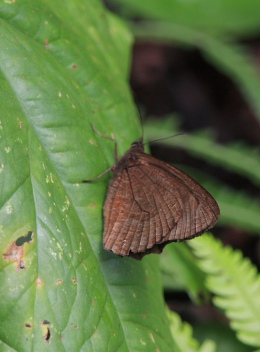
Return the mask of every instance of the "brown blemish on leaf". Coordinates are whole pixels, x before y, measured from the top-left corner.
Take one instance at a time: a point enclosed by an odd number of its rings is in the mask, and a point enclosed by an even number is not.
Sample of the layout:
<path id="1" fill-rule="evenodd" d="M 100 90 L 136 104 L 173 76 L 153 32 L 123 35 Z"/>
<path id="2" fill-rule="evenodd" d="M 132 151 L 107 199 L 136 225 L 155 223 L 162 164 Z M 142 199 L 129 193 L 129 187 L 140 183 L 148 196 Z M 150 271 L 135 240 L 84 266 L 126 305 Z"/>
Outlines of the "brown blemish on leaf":
<path id="1" fill-rule="evenodd" d="M 72 66 L 73 70 L 77 70 L 78 68 L 78 66 L 76 65 L 74 65 Z"/>
<path id="2" fill-rule="evenodd" d="M 95 146 L 98 147 L 98 146 L 97 142 L 96 142 L 91 139 L 89 141 L 90 144 Z"/>
<path id="3" fill-rule="evenodd" d="M 75 284 L 79 283 L 78 282 L 75 278 L 72 278 L 72 282 Z"/>
<path id="4" fill-rule="evenodd" d="M 22 129 L 23 128 L 22 124 L 23 126 L 23 122 L 19 120 L 19 128 Z"/>
<path id="5" fill-rule="evenodd" d="M 97 203 L 95 202 L 91 204 L 90 203 L 89 207 L 92 208 L 95 206 L 96 206 Z"/>
<path id="6" fill-rule="evenodd" d="M 45 49 L 48 50 L 49 50 L 49 42 L 47 38 L 44 43 Z"/>
<path id="7" fill-rule="evenodd" d="M 32 327 L 29 323 L 25 323 L 25 327 L 29 329 L 32 329 Z"/>
<path id="8" fill-rule="evenodd" d="M 56 281 L 56 285 L 59 285 L 63 283 L 63 280 L 60 279 Z"/>
<path id="9" fill-rule="evenodd" d="M 47 320 L 43 320 L 41 324 L 42 326 L 46 325 L 50 325 L 51 323 Z"/>
<path id="10" fill-rule="evenodd" d="M 36 285 L 39 286 L 43 285 L 43 283 L 41 279 L 39 278 L 37 278 L 36 281 Z"/>
<path id="11" fill-rule="evenodd" d="M 33 231 L 28 231 L 27 235 L 19 237 L 18 239 L 11 244 L 7 250 L 3 255 L 3 259 L 6 261 L 11 261 L 16 262 L 18 263 L 17 270 L 18 271 L 25 269 L 24 260 L 24 247 L 26 244 L 30 244 L 33 240 Z"/>

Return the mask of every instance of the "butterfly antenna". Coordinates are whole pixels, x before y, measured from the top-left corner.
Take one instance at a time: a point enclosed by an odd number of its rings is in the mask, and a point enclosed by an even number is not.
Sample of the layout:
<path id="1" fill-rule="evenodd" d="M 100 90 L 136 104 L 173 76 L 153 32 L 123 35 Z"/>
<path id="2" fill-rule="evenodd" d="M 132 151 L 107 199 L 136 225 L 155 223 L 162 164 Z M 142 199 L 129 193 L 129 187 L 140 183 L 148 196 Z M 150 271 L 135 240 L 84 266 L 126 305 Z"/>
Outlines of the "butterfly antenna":
<path id="1" fill-rule="evenodd" d="M 155 142 L 164 140 L 179 136 L 183 135 L 187 135 L 187 133 L 180 133 L 166 137 L 156 139 L 149 141 L 143 144 L 146 145 L 144 144 L 149 144 Z"/>
<path id="2" fill-rule="evenodd" d="M 109 139 L 115 142 L 115 158 L 117 162 L 118 160 L 118 154 L 117 149 L 118 151 L 118 145 L 117 141 L 113 138 L 109 136 L 102 135 L 95 127 L 93 123 L 91 123 L 91 125 L 95 133 L 96 133 L 103 138 Z M 81 181 L 84 183 L 88 183 L 96 180 L 100 178 L 110 171 L 115 169 L 115 165 L 106 170 L 104 172 L 97 176 L 91 179 Z"/>

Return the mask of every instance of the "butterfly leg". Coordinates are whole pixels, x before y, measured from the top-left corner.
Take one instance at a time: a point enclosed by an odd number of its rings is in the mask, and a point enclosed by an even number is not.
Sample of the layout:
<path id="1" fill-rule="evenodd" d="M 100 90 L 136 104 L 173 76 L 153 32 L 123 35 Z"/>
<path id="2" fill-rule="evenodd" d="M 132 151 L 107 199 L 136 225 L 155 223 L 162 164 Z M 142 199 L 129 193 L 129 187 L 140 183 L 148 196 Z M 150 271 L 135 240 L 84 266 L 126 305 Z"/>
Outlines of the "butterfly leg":
<path id="1" fill-rule="evenodd" d="M 100 136 L 104 138 L 109 139 L 115 142 L 115 158 L 117 162 L 118 160 L 118 144 L 116 140 L 111 137 L 103 135 L 97 130 L 93 124 L 91 124 L 94 131 Z M 81 181 L 84 183 L 88 183 L 100 178 L 107 173 L 112 170 L 114 170 L 115 166 L 114 164 L 113 166 L 106 170 L 104 172 L 97 176 L 91 179 Z"/>
<path id="2" fill-rule="evenodd" d="M 100 178 L 107 173 L 112 170 L 114 170 L 115 166 L 114 166 L 110 167 L 110 168 L 106 170 L 102 173 L 94 178 L 86 180 L 81 181 L 84 183 L 88 183 Z"/>
<path id="3" fill-rule="evenodd" d="M 93 129 L 97 134 L 103 138 L 109 139 L 113 141 L 114 143 L 115 141 L 115 159 L 117 163 L 118 161 L 118 143 L 114 138 L 107 136 L 101 134 L 95 127 L 91 122 L 91 124 Z M 111 170 L 113 168 L 112 166 Z"/>

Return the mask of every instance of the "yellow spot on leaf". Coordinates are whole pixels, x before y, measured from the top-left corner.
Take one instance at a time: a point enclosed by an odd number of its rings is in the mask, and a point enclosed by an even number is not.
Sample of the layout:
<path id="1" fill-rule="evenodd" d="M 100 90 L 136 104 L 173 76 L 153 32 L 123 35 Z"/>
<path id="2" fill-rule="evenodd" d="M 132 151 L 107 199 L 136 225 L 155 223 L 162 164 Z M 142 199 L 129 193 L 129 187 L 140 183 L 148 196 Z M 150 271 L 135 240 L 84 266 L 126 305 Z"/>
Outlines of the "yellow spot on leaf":
<path id="1" fill-rule="evenodd" d="M 36 281 L 36 285 L 38 286 L 42 286 L 43 284 L 42 280 L 39 278 L 37 278 Z"/>
<path id="2" fill-rule="evenodd" d="M 141 346 L 142 345 L 146 345 L 146 342 L 142 339 L 140 339 Z"/>
<path id="3" fill-rule="evenodd" d="M 46 183 L 54 183 L 53 176 L 53 175 L 51 172 L 50 174 L 46 176 Z"/>
<path id="4" fill-rule="evenodd" d="M 13 208 L 11 204 L 7 204 L 6 207 L 6 213 L 9 215 L 13 213 Z"/>
<path id="5" fill-rule="evenodd" d="M 155 341 L 154 337 L 152 333 L 150 333 L 150 336 L 153 343 L 155 343 Z"/>

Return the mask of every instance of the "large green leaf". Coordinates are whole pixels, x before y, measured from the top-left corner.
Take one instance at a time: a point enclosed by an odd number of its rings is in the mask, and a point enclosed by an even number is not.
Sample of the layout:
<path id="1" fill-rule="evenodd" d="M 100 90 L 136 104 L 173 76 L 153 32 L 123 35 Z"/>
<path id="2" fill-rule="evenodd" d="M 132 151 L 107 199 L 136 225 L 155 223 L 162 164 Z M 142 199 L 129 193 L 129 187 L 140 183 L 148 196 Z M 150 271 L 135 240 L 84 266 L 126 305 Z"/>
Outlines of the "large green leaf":
<path id="1" fill-rule="evenodd" d="M 141 1 L 137 0 L 111 0 L 120 5 L 122 8 L 132 12 L 132 14 L 152 19 L 171 20 L 177 24 L 183 26 L 187 26 L 200 29 L 209 33 L 216 33 L 219 35 L 226 35 L 226 33 L 240 35 L 244 36 L 250 33 L 254 33 L 259 31 L 259 18 L 260 4 L 258 0 L 252 0 L 250 3 L 243 0 L 210 0 L 212 1 L 198 0 L 187 1 L 179 0 L 145 0 Z"/>
<path id="2" fill-rule="evenodd" d="M 127 83 L 128 66 L 131 37 L 120 21 L 105 11 L 99 2 L 73 1 L 27 1 L 0 3 L 1 32 L 0 41 L 0 54 L 1 164 L 0 175 L 1 197 L 1 235 L 0 308 L 0 351 L 9 351 L 171 351 L 171 340 L 161 292 L 161 283 L 157 256 L 146 257 L 141 263 L 129 258 L 120 258 L 102 249 L 102 209 L 109 177 L 108 175 L 90 184 L 82 184 L 82 180 L 98 175 L 114 163 L 114 143 L 97 135 L 93 130 L 90 121 L 103 134 L 112 135 L 118 140 L 120 153 L 124 152 L 132 141 L 140 137 L 141 131 Z"/>

